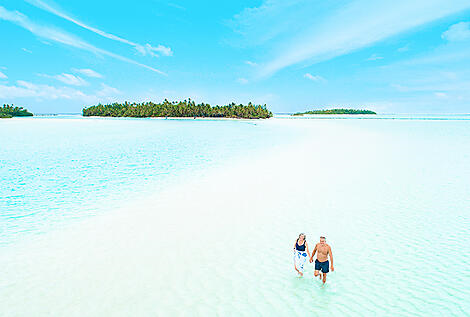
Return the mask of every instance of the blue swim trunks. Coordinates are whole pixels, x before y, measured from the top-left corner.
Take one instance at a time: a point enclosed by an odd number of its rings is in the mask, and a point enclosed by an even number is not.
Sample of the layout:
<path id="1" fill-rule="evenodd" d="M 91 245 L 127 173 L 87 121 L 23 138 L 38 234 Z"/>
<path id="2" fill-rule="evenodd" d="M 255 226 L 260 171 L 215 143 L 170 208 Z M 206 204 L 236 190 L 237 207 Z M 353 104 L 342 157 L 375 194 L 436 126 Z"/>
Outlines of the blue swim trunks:
<path id="1" fill-rule="evenodd" d="M 322 271 L 324 273 L 328 273 L 329 271 L 329 262 L 327 259 L 325 262 L 321 262 L 316 259 L 315 262 L 315 270 L 318 271 Z"/>

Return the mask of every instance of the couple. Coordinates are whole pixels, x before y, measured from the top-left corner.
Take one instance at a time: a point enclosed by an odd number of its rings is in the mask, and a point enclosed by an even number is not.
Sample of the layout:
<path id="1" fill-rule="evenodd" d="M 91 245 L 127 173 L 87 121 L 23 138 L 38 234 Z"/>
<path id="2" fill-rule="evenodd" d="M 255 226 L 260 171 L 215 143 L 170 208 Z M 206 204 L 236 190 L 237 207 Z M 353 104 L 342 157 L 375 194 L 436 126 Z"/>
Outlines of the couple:
<path id="1" fill-rule="evenodd" d="M 295 243 L 294 248 L 294 261 L 295 269 L 301 277 L 302 275 L 303 277 L 304 265 L 307 259 L 307 254 L 310 258 L 309 262 L 312 263 L 315 253 L 317 253 L 317 258 L 315 261 L 315 268 L 314 275 L 319 277 L 325 284 L 326 280 L 326 275 L 329 271 L 329 267 L 328 254 L 331 261 L 331 271 L 334 271 L 333 261 L 333 257 L 332 253 L 331 248 L 326 242 L 326 238 L 323 236 L 320 237 L 320 242 L 316 244 L 311 256 L 308 247 L 305 234 L 301 233 Z M 320 274 L 320 270 L 322 272 L 323 278 Z"/>

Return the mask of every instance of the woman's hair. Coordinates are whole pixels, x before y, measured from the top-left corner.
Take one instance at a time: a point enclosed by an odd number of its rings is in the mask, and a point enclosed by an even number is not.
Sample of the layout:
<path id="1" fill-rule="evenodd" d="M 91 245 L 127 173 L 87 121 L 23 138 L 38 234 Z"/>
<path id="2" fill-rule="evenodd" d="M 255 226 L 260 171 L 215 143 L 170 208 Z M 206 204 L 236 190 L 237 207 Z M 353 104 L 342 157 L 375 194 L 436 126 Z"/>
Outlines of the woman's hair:
<path id="1" fill-rule="evenodd" d="M 298 237 L 297 242 L 298 242 L 301 236 L 304 236 L 304 241 L 306 241 L 306 237 L 305 233 L 300 233 Z"/>

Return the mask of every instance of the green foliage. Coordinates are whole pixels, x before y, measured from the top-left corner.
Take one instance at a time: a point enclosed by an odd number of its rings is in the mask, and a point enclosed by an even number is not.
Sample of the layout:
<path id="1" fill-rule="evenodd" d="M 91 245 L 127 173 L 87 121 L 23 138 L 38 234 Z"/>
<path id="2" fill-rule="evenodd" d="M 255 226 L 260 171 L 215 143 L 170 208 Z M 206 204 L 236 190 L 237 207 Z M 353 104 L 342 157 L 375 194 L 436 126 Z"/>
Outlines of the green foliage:
<path id="1" fill-rule="evenodd" d="M 246 105 L 232 103 L 224 106 L 213 106 L 204 103 L 196 104 L 191 99 L 177 102 L 170 102 L 166 99 L 161 103 L 157 104 L 152 102 L 140 103 L 130 103 L 126 102 L 122 104 L 116 103 L 104 105 L 100 104 L 82 109 L 83 116 L 98 116 L 121 117 L 183 117 L 240 118 L 255 119 L 272 117 L 272 113 L 267 109 L 266 105 L 255 105 L 250 102 Z"/>
<path id="2" fill-rule="evenodd" d="M 22 117 L 25 116 L 33 116 L 33 114 L 29 112 L 25 109 L 22 108 L 24 107 L 15 107 L 14 105 L 10 105 L 4 104 L 3 107 L 0 107 L 0 118 Z"/>
<path id="3" fill-rule="evenodd" d="M 341 109 L 337 109 L 319 110 L 314 110 L 301 113 L 296 113 L 292 115 L 294 116 L 300 116 L 306 114 L 376 114 L 376 112 L 369 110 L 350 109 L 346 109 L 342 108 Z"/>

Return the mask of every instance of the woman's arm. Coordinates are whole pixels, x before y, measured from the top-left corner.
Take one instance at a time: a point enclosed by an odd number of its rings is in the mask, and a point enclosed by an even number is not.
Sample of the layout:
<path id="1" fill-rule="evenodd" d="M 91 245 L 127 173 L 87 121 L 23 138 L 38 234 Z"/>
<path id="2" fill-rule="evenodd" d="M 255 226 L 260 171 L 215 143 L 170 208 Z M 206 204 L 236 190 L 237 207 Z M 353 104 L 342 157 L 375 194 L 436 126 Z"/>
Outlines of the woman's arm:
<path id="1" fill-rule="evenodd" d="M 307 242 L 305 240 L 304 244 L 305 243 L 308 256 L 310 257 L 310 254 Z"/>

